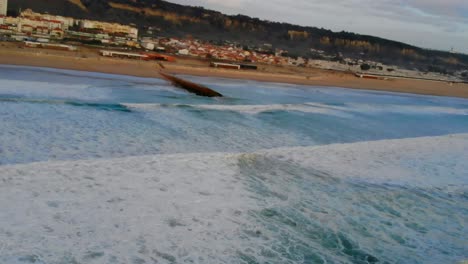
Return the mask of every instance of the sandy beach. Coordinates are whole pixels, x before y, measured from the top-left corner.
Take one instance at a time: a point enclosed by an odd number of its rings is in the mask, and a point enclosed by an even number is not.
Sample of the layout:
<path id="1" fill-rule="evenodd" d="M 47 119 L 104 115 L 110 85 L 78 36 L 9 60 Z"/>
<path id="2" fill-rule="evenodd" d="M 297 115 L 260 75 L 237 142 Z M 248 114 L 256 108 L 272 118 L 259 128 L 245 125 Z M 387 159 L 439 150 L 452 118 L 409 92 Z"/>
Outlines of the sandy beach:
<path id="1" fill-rule="evenodd" d="M 250 71 L 246 70 L 240 71 L 208 68 L 209 61 L 186 58 L 178 58 L 177 63 L 164 63 L 167 72 L 174 74 L 184 74 L 188 75 L 218 77 L 238 79 L 317 86 L 325 86 L 384 91 L 468 98 L 468 84 L 451 84 L 446 82 L 421 80 L 399 79 L 377 80 L 356 78 L 353 74 L 312 68 L 283 67 L 266 65 L 260 65 L 258 71 Z M 82 48 L 78 51 L 74 52 L 28 48 L 12 43 L 0 43 L 0 64 L 46 67 L 63 69 L 98 72 L 143 77 L 159 77 L 157 63 L 153 61 L 142 61 L 108 58 L 100 57 L 97 49 Z"/>

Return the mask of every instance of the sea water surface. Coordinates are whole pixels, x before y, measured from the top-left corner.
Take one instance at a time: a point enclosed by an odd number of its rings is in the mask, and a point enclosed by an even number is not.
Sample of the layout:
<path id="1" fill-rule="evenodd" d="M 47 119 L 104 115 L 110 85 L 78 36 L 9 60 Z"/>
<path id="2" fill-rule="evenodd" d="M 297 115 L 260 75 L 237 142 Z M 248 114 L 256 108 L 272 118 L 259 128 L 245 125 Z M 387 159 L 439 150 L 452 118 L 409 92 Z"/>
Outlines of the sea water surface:
<path id="1" fill-rule="evenodd" d="M 216 99 L 199 97 L 174 88 L 163 80 L 84 72 L 0 65 L 0 263 L 338 263 L 456 263 L 468 259 L 466 219 L 468 215 L 468 100 L 463 99 L 268 83 L 188 76 L 184 77 L 215 89 L 227 97 Z"/>

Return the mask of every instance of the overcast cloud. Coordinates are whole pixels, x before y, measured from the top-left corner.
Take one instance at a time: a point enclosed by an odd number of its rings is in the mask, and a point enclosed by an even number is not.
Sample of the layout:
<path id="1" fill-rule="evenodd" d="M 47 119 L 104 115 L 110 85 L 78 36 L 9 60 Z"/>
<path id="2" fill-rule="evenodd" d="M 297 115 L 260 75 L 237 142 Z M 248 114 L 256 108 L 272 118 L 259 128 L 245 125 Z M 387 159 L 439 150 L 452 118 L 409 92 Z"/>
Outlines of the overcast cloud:
<path id="1" fill-rule="evenodd" d="M 468 0 L 327 0 L 197 0 L 168 0 L 171 2 L 189 5 L 202 6 L 206 8 L 217 10 L 229 14 L 243 14 L 273 21 L 288 22 L 301 25 L 321 27 L 337 31 L 342 30 L 388 38 L 427 48 L 449 50 L 453 47 L 456 51 L 468 53 Z"/>

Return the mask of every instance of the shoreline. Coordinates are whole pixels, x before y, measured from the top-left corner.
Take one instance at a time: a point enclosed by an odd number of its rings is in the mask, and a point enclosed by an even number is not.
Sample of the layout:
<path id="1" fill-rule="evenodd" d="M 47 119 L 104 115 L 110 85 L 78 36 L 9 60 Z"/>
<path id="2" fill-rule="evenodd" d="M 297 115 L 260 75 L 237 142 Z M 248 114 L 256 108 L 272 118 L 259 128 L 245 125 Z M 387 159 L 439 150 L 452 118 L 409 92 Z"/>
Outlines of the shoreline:
<path id="1" fill-rule="evenodd" d="M 176 63 L 163 62 L 167 73 L 207 77 L 214 77 L 280 83 L 314 86 L 347 88 L 365 90 L 381 91 L 440 96 L 468 98 L 468 83 L 449 83 L 441 81 L 417 80 L 398 78 L 383 80 L 365 79 L 359 78 L 350 73 L 310 68 L 284 67 L 265 65 L 259 65 L 259 71 L 217 69 L 208 67 L 209 62 L 190 58 L 179 58 Z M 156 61 L 142 61 L 100 57 L 95 50 L 86 49 L 75 52 L 28 48 L 21 48 L 10 43 L 3 43 L 0 47 L 0 64 L 23 66 L 31 66 L 83 71 L 154 78 L 162 78 L 158 73 L 159 68 Z"/>

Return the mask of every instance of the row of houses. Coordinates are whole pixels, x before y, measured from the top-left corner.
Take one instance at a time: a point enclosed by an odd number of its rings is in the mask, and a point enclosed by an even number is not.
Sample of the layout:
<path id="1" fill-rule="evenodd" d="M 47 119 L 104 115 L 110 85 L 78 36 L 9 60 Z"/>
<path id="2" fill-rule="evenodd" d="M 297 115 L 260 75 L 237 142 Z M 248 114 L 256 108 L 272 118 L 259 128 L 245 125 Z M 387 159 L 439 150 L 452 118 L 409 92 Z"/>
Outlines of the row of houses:
<path id="1" fill-rule="evenodd" d="M 128 41 L 136 42 L 138 38 L 138 29 L 135 27 L 113 23 L 89 20 L 76 19 L 69 17 L 58 16 L 33 12 L 30 8 L 20 13 L 19 17 L 11 17 L 0 15 L 0 33 L 7 34 L 22 34 L 27 36 L 57 39 L 70 38 L 74 38 L 82 40 L 96 40 L 109 43 L 113 42 L 126 45 Z"/>
<path id="2" fill-rule="evenodd" d="M 245 50 L 238 45 L 232 44 L 216 45 L 212 43 L 191 39 L 167 38 L 162 38 L 160 39 L 154 40 L 150 47 L 154 47 L 156 49 L 166 49 L 183 56 L 190 56 L 195 57 L 237 62 L 261 63 L 274 64 L 282 64 L 287 63 L 287 59 L 279 55 L 283 51 L 279 51 L 275 54 L 270 52 L 269 53 L 249 50 Z M 147 44 L 143 45 L 147 47 Z"/>
<path id="3" fill-rule="evenodd" d="M 140 43 L 142 47 L 148 50 L 162 52 L 168 52 L 184 56 L 188 56 L 202 58 L 206 58 L 211 60 L 220 61 L 231 62 L 235 65 L 247 65 L 250 63 L 258 63 L 274 65 L 294 66 L 307 67 L 312 67 L 312 61 L 302 57 L 292 58 L 287 56 L 288 52 L 281 49 L 277 49 L 272 53 L 273 48 L 268 44 L 264 44 L 264 48 L 259 49 L 250 48 L 247 50 L 243 47 L 234 43 L 229 43 L 215 44 L 194 39 L 166 38 L 142 38 Z"/>
<path id="4" fill-rule="evenodd" d="M 39 19 L 32 18 L 26 17 L 8 17 L 4 16 L 0 18 L 0 33 L 8 34 L 9 33 L 19 34 L 34 35 L 39 35 L 43 37 L 49 36 L 52 38 L 63 38 L 64 34 L 64 27 L 62 22 L 57 20 Z"/>

